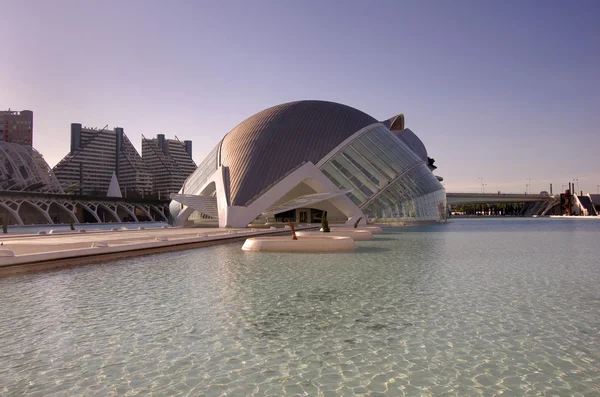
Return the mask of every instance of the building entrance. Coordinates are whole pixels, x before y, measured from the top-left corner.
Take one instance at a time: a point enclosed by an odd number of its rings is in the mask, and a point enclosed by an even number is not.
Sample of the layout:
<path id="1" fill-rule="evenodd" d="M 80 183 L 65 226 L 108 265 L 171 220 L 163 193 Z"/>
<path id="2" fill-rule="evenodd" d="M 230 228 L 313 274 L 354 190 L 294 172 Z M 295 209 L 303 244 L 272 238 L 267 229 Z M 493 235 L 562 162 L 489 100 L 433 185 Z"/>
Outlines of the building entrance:
<path id="1" fill-rule="evenodd" d="M 299 223 L 307 223 L 308 221 L 308 212 L 306 211 L 299 211 Z"/>

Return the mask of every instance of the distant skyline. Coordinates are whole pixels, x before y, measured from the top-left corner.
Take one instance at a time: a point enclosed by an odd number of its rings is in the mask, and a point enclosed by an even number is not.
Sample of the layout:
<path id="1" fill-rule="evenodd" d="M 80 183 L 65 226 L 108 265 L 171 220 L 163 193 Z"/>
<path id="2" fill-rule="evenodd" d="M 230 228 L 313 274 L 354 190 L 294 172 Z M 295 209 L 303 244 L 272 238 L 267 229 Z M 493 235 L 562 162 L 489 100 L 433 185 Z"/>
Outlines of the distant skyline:
<path id="1" fill-rule="evenodd" d="M 0 64 L 0 110 L 32 110 L 34 114 L 34 146 L 53 167 L 69 150 L 70 124 L 75 122 L 94 127 L 123 127 L 137 149 L 141 149 L 141 133 L 150 138 L 160 133 L 193 141 L 194 160 L 199 163 L 224 135 L 243 120 L 261 110 L 287 101 L 318 99 L 344 103 L 382 120 L 404 112 L 407 126 L 423 140 L 448 191 L 480 192 L 482 176 L 486 192 L 525 192 L 530 177 L 532 194 L 548 189 L 551 182 L 556 192 L 577 177 L 578 189 L 595 194 L 600 183 L 600 1 L 559 2 L 555 1 L 377 1 L 309 1 L 293 2 L 263 1 L 132 1 L 122 2 L 2 0 L 3 60 Z"/>

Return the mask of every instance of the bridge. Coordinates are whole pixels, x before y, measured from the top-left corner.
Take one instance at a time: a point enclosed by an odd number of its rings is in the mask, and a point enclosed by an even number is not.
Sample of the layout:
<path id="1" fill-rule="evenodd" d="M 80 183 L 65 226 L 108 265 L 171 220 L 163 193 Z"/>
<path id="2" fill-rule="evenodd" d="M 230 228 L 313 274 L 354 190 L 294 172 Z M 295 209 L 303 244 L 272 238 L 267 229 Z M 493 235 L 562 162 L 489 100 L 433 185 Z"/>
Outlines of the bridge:
<path id="1" fill-rule="evenodd" d="M 452 193 L 448 192 L 446 195 L 448 205 L 484 204 L 515 203 L 529 202 L 550 201 L 556 197 L 546 193 L 540 194 L 529 194 L 507 193 Z"/>
<path id="2" fill-rule="evenodd" d="M 54 224 L 83 223 L 162 221 L 168 221 L 168 208 L 169 202 L 164 200 L 148 200 L 142 199 L 102 197 L 90 196 L 12 191 L 1 191 L 0 196 L 0 217 L 5 218 L 8 224 L 24 225 L 29 224 Z"/>
<path id="3" fill-rule="evenodd" d="M 509 203 L 527 203 L 523 211 L 523 215 L 545 215 L 555 207 L 560 204 L 560 197 L 546 193 L 536 194 L 500 193 L 462 193 L 450 192 L 446 194 L 448 205 L 494 204 Z"/>

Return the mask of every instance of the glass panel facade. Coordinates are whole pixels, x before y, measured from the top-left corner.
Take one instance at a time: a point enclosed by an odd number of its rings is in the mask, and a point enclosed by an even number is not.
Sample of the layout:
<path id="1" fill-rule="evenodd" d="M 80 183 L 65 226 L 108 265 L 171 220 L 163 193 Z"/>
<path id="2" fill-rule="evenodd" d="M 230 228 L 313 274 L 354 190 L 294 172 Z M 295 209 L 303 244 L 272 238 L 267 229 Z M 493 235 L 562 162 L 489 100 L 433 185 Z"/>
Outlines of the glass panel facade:
<path id="1" fill-rule="evenodd" d="M 183 193 L 196 194 L 200 193 L 198 190 L 203 186 L 208 179 L 218 168 L 217 161 L 217 156 L 220 145 L 219 143 L 198 166 L 196 170 L 185 182 L 183 186 Z"/>
<path id="2" fill-rule="evenodd" d="M 349 143 L 332 157 L 321 167 L 321 171 L 340 189 L 352 189 L 348 196 L 372 220 L 388 222 L 407 220 L 439 220 L 446 207 L 446 200 L 444 188 L 422 160 L 384 126 L 374 126 Z"/>
<path id="3" fill-rule="evenodd" d="M 389 186 L 380 194 L 362 208 L 363 212 L 368 216 L 370 221 L 379 222 L 418 221 L 434 221 L 441 220 L 445 215 L 446 207 L 446 195 L 443 187 L 423 162 L 409 171 Z"/>

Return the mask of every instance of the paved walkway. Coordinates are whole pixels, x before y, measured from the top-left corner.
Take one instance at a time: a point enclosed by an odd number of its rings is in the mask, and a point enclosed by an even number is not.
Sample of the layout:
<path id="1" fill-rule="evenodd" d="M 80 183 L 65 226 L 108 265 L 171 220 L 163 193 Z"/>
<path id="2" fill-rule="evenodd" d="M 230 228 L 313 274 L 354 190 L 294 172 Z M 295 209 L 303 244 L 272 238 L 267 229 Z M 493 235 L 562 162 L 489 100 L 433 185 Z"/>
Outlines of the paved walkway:
<path id="1" fill-rule="evenodd" d="M 44 235 L 0 235 L 0 276 L 31 271 L 42 270 L 66 266 L 84 265 L 136 256 L 186 249 L 198 248 L 212 245 L 244 240 L 248 237 L 286 233 L 291 233 L 289 228 L 241 228 L 237 229 L 199 228 L 177 228 L 159 228 L 139 230 L 85 231 L 69 231 Z M 297 229 L 313 229 L 317 226 L 304 226 Z"/>
<path id="2" fill-rule="evenodd" d="M 40 235 L 0 235 L 1 249 L 10 249 L 17 255 L 68 250 L 80 248 L 89 248 L 93 242 L 104 242 L 111 246 L 115 246 L 136 243 L 155 241 L 157 237 L 166 237 L 169 241 L 173 240 L 197 237 L 199 233 L 211 236 L 221 235 L 230 237 L 229 231 L 248 232 L 252 229 L 187 228 L 154 228 L 142 230 L 102 231 L 91 231 L 83 233 L 77 230 L 73 232 L 61 232 L 56 234 Z M 256 229 L 264 232 L 269 229 Z"/>

